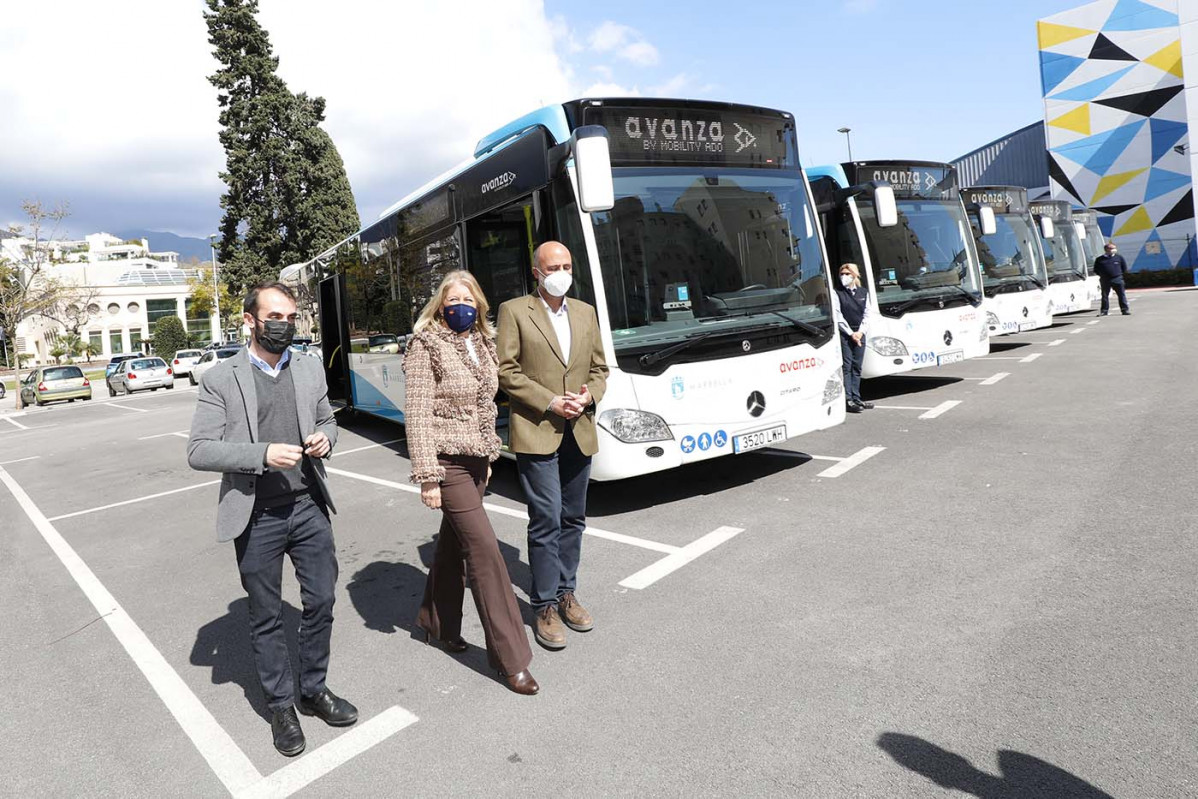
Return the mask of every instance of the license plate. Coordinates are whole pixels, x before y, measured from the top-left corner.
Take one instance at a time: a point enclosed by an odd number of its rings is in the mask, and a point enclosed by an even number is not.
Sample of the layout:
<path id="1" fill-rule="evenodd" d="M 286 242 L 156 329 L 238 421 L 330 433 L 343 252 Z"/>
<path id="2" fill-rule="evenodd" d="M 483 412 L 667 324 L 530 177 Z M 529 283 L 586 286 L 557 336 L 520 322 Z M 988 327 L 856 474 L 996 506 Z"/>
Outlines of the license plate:
<path id="1" fill-rule="evenodd" d="M 786 438 L 785 425 L 739 435 L 733 437 L 733 453 L 740 453 L 765 447 L 775 443 L 784 442 Z"/>
<path id="2" fill-rule="evenodd" d="M 1035 323 L 1028 322 L 1026 323 L 1020 323 L 1018 327 L 1018 332 L 1025 332 L 1030 331 L 1035 329 Z"/>
<path id="3" fill-rule="evenodd" d="M 945 353 L 937 357 L 937 365 L 944 365 L 959 362 L 964 360 L 963 350 L 958 350 Z"/>

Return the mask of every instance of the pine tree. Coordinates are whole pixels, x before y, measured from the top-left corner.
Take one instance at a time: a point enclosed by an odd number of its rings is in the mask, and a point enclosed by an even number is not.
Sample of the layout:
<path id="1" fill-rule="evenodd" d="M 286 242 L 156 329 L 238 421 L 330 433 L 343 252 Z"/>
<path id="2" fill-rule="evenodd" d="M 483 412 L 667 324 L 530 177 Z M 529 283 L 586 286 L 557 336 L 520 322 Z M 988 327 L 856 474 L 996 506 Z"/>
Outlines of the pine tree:
<path id="1" fill-rule="evenodd" d="M 236 294 L 259 280 L 271 280 L 285 266 L 308 258 L 353 233 L 360 225 L 344 166 L 333 142 L 319 126 L 324 120 L 325 100 L 291 93 L 277 73 L 278 59 L 274 56 L 267 33 L 257 21 L 258 0 L 208 0 L 205 16 L 214 53 L 221 66 L 209 79 L 218 91 L 221 129 L 220 140 L 226 152 L 226 170 L 220 174 L 228 189 L 220 200 L 223 211 L 218 249 L 222 278 Z"/>

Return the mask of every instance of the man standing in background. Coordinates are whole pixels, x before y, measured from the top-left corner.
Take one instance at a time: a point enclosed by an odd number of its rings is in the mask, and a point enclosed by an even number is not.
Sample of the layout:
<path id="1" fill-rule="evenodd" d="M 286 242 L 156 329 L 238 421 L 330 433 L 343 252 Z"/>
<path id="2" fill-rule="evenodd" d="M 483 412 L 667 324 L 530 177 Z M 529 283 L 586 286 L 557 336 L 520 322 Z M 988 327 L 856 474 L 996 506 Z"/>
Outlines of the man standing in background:
<path id="1" fill-rule="evenodd" d="M 1113 241 L 1108 241 L 1104 248 L 1105 254 L 1097 257 L 1093 265 L 1094 272 L 1099 276 L 1102 295 L 1101 301 L 1100 316 L 1108 316 L 1109 308 L 1109 294 L 1112 288 L 1116 291 L 1121 313 L 1127 315 L 1131 314 L 1126 295 L 1124 277 L 1129 271 L 1126 263 L 1122 256 L 1117 253 L 1117 247 Z"/>

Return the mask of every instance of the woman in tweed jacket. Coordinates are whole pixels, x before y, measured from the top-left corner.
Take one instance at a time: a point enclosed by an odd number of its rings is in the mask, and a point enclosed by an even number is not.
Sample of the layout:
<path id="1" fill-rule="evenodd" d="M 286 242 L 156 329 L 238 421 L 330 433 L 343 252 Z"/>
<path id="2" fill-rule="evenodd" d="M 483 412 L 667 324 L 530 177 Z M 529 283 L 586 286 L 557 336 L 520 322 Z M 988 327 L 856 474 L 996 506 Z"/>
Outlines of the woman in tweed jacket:
<path id="1" fill-rule="evenodd" d="M 468 578 L 483 629 L 489 661 L 513 691 L 530 696 L 540 689 L 528 670 L 532 655 L 507 569 L 482 502 L 491 469 L 501 443 L 496 431 L 497 360 L 493 326 L 487 318 L 488 304 L 475 278 L 465 270 L 447 274 L 415 323 L 415 335 L 408 344 L 403 364 L 406 380 L 405 422 L 411 465 L 411 482 L 420 484 L 423 504 L 443 512 L 434 562 L 430 570 L 417 623 L 426 633 L 426 642 L 436 639 L 452 653 L 469 649 L 461 634 L 464 576 Z"/>

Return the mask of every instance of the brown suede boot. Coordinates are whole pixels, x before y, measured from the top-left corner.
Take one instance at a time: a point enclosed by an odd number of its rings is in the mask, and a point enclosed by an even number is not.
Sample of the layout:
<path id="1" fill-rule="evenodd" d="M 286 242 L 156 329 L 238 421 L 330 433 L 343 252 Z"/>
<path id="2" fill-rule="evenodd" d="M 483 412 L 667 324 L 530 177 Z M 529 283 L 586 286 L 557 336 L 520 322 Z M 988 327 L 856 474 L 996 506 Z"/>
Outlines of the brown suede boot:
<path id="1" fill-rule="evenodd" d="M 592 616 L 577 600 L 574 593 L 570 592 L 563 595 L 559 600 L 558 608 L 561 618 L 567 626 L 576 631 L 583 632 L 590 631 L 594 625 Z"/>
<path id="2" fill-rule="evenodd" d="M 551 605 L 537 613 L 533 627 L 535 640 L 547 649 L 556 650 L 563 649 L 566 645 L 566 633 L 556 607 Z"/>

